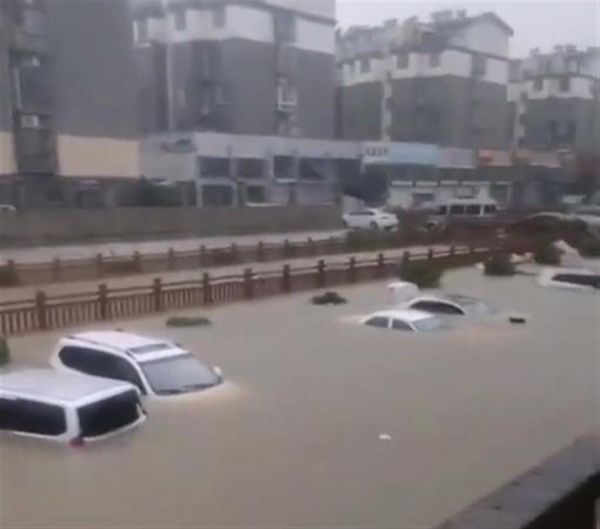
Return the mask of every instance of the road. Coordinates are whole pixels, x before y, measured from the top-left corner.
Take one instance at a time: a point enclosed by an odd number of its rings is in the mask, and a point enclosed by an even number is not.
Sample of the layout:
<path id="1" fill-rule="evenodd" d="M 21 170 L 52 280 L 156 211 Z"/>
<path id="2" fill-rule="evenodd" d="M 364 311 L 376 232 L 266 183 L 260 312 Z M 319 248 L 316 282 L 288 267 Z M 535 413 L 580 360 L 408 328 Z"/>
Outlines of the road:
<path id="1" fill-rule="evenodd" d="M 375 259 L 380 252 L 356 252 L 351 254 L 297 259 L 238 265 L 208 269 L 181 270 L 181 271 L 146 274 L 87 281 L 48 284 L 41 287 L 48 296 L 64 295 L 97 290 L 100 284 L 106 284 L 109 288 L 125 288 L 150 285 L 155 277 L 161 277 L 164 282 L 169 282 L 199 280 L 204 272 L 208 271 L 216 276 L 220 276 L 240 274 L 249 267 L 256 271 L 281 270 L 284 264 L 290 263 L 292 268 L 315 265 L 320 259 L 324 259 L 327 263 L 338 264 L 347 263 L 350 257 L 354 256 L 358 259 Z M 32 298 L 40 286 L 25 286 L 13 288 L 3 288 L 0 292 L 0 299 L 4 302 Z M 399 257 L 406 251 L 420 252 L 427 251 L 429 247 L 421 246 L 394 250 L 382 252 L 388 257 L 395 256 Z M 449 248 L 445 245 L 437 245 L 432 248 L 437 250 Z"/>
<path id="2" fill-rule="evenodd" d="M 306 241 L 309 237 L 315 240 L 326 239 L 330 237 L 343 235 L 344 231 L 338 230 L 330 231 L 259 234 L 252 235 L 226 236 L 199 238 L 175 239 L 155 241 L 129 242 L 113 242 L 84 245 L 54 246 L 46 246 L 30 248 L 8 248 L 0 250 L 0 263 L 4 264 L 11 259 L 16 263 L 38 263 L 49 262 L 56 258 L 63 260 L 68 260 L 88 258 L 101 254 L 108 256 L 130 256 L 136 251 L 143 254 L 167 253 L 170 247 L 177 251 L 187 251 L 196 250 L 204 244 L 207 248 L 225 247 L 232 244 L 243 245 L 254 245 L 261 241 L 268 244 L 283 243 L 286 239 L 292 242 Z"/>
<path id="3" fill-rule="evenodd" d="M 582 435 L 598 429 L 598 325 L 600 309 L 598 295 L 538 287 L 532 277 L 489 278 L 473 268 L 448 272 L 443 279 L 444 290 L 478 296 L 500 309 L 531 315 L 526 325 L 459 323 L 452 330 L 419 334 L 370 328 L 348 322 L 390 303 L 384 282 L 338 288 L 349 303 L 335 307 L 312 307 L 309 292 L 249 303 L 176 312 L 182 316 L 208 315 L 214 325 L 201 328 L 165 328 L 166 313 L 120 323 L 123 328 L 152 336 L 165 336 L 190 348 L 206 363 L 222 367 L 227 383 L 211 391 L 147 400 L 148 421 L 138 430 L 75 450 L 32 439 L 0 436 L 2 506 L 0 526 L 14 528 L 240 528 L 429 528 L 521 474 Z M 46 366 L 56 340 L 72 330 L 51 331 L 10 339 L 15 366 Z M 92 328 L 115 328 L 115 321 Z"/>

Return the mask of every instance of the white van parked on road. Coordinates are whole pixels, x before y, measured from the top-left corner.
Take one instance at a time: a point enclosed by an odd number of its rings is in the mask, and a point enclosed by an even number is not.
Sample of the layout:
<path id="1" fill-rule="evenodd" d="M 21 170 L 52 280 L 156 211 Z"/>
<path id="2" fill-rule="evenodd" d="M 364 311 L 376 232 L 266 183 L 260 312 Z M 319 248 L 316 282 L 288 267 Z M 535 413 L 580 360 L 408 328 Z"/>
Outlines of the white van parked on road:
<path id="1" fill-rule="evenodd" d="M 59 442 L 69 443 L 73 446 L 80 446 L 88 442 L 101 440 L 134 428 L 146 420 L 146 414 L 141 405 L 138 390 L 131 384 L 76 374 L 58 372 L 48 369 L 28 369 L 0 374 L 0 431 Z"/>
<path id="2" fill-rule="evenodd" d="M 495 216 L 498 211 L 498 206 L 496 201 L 492 199 L 480 198 L 475 198 L 471 199 L 452 199 L 438 205 L 435 213 L 431 216 L 430 221 L 433 225 L 442 224 L 446 223 L 452 219 L 458 218 L 462 219 L 481 218 L 490 218 Z"/>

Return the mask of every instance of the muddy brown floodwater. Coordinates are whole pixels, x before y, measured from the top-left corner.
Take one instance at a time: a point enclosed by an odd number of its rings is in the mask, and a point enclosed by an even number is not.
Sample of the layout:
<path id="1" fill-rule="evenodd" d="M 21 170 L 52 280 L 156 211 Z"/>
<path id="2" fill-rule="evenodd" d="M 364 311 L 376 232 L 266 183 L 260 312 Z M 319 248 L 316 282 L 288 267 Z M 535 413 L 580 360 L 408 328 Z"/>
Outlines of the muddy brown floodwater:
<path id="1" fill-rule="evenodd" d="M 173 337 L 197 351 L 205 361 L 222 367 L 229 382 L 220 388 L 184 398 L 174 397 L 149 403 L 150 418 L 142 428 L 106 443 L 77 450 L 6 435 L 0 441 L 0 526 L 8 528 L 284 528 L 428 528 L 548 456 L 578 436 L 599 428 L 599 295 L 542 288 L 528 276 L 491 280 L 472 269 L 452 272 L 443 279 L 446 290 L 479 296 L 502 308 L 531 316 L 526 326 L 497 323 L 459 326 L 450 332 L 420 335 L 366 328 L 350 322 L 352 316 L 385 306 L 389 298 L 382 283 L 341 289 L 350 303 L 335 308 L 311 307 L 304 295 L 211 310 L 214 326 L 201 329 L 167 330 L 161 317 L 119 324 L 127 329 Z M 19 364 L 45 365 L 58 333 L 12 339 L 12 350 Z"/>

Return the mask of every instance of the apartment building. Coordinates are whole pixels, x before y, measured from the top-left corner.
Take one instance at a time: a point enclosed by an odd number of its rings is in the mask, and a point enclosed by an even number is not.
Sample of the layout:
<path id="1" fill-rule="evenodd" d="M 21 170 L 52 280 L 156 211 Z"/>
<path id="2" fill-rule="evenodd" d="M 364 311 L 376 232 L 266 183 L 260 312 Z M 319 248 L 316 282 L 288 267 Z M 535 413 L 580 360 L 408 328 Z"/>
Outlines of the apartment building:
<path id="1" fill-rule="evenodd" d="M 140 112 L 142 132 L 147 135 L 166 132 L 205 131 L 245 135 L 263 135 L 331 139 L 334 134 L 335 65 L 335 0 L 305 1 L 281 0 L 134 0 L 134 31 L 138 70 L 141 81 Z"/>
<path id="2" fill-rule="evenodd" d="M 542 53 L 537 49 L 532 51 L 529 57 L 511 62 L 509 93 L 511 124 L 514 146 L 538 149 L 565 149 L 573 151 L 597 150 L 600 139 L 598 118 L 600 110 L 600 48 L 594 47 L 579 49 L 572 45 L 556 46 L 550 53 Z"/>
<path id="3" fill-rule="evenodd" d="M 84 0 L 1 0 L 0 5 L 0 176 L 9 176 L 38 185 L 56 176 L 90 180 L 134 178 L 140 176 L 135 105 L 137 93 L 132 49 L 132 33 L 129 4 L 125 1 Z"/>
<path id="4" fill-rule="evenodd" d="M 338 97 L 338 133 L 341 138 L 363 140 L 384 140 L 431 143 L 449 147 L 472 148 L 502 148 L 509 143 L 507 92 L 509 76 L 509 41 L 514 31 L 493 12 L 470 17 L 463 11 L 444 11 L 432 14 L 430 22 L 422 22 L 415 17 L 400 24 L 394 19 L 378 27 L 355 27 L 338 33 L 336 40 L 339 90 Z"/>

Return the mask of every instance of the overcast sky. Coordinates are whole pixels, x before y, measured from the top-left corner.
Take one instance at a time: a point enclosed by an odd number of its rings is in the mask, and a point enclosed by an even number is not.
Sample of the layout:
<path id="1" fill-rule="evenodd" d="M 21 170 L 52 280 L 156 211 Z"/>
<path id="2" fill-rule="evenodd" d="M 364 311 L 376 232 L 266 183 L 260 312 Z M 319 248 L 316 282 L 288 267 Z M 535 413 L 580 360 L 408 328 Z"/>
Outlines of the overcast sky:
<path id="1" fill-rule="evenodd" d="M 552 2 L 537 0 L 522 2 L 511 0 L 502 0 L 494 2 L 468 1 L 463 2 L 445 1 L 420 1 L 422 2 L 395 0 L 337 0 L 337 17 L 341 26 L 378 24 L 389 18 L 397 18 L 400 22 L 412 16 L 418 15 L 422 20 L 427 19 L 431 12 L 446 9 L 466 9 L 469 15 L 476 14 L 487 11 L 494 11 L 514 29 L 515 34 L 511 42 L 511 56 L 528 55 L 530 49 L 537 47 L 544 51 L 558 44 L 572 43 L 578 46 L 598 46 L 600 38 L 600 12 L 599 1 L 593 0 Z"/>

